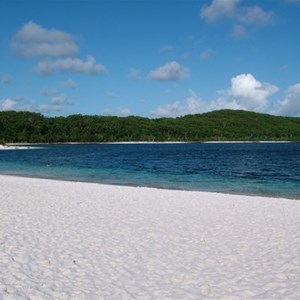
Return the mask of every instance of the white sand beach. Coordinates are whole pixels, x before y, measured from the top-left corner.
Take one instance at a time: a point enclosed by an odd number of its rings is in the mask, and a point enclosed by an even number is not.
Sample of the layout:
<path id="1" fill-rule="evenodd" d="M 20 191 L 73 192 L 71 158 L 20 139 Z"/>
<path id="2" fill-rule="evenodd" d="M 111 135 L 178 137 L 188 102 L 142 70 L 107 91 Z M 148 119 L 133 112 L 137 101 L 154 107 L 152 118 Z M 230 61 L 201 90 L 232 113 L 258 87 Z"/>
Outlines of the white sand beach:
<path id="1" fill-rule="evenodd" d="M 126 187 L 4 176 L 0 176 L 0 299 L 207 299 L 300 299 L 300 201 L 294 200 L 227 195 L 221 194 Z"/>
<path id="2" fill-rule="evenodd" d="M 37 147 L 26 146 L 14 145 L 0 145 L 0 150 L 19 150 L 30 149 L 39 148 Z"/>

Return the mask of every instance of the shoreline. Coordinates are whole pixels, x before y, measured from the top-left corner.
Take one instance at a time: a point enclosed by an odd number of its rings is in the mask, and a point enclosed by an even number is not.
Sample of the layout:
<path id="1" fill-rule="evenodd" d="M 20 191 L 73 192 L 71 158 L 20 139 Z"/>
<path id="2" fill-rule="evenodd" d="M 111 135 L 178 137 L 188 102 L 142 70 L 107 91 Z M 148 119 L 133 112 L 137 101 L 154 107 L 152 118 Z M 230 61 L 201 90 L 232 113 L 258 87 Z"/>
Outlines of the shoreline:
<path id="1" fill-rule="evenodd" d="M 0 173 L 0 177 L 3 176 L 21 178 L 33 179 L 37 179 L 61 182 L 77 183 L 84 184 L 91 184 L 103 186 L 119 187 L 138 188 L 152 189 L 156 190 L 169 191 L 190 192 L 199 193 L 218 194 L 226 196 L 231 196 L 236 197 L 234 196 L 247 197 L 255 197 L 271 199 L 279 199 L 299 201 L 300 203 L 300 197 L 293 196 L 287 197 L 289 196 L 279 196 L 272 194 L 258 194 L 260 193 L 247 194 L 221 191 L 190 189 L 184 189 L 172 187 L 152 186 L 141 185 L 133 184 L 110 183 L 104 182 L 90 181 L 86 181 L 74 179 L 61 178 L 47 177 L 42 177 L 26 175 L 12 174 L 4 174 Z"/>
<path id="2" fill-rule="evenodd" d="M 147 144 L 151 145 L 155 144 L 159 145 L 170 144 L 194 144 L 192 143 L 199 144 L 252 144 L 259 143 L 263 144 L 282 143 L 300 143 L 299 141 L 163 141 L 159 142 L 139 141 L 133 142 L 88 142 L 84 143 L 78 142 L 54 143 L 8 143 L 4 145 L 0 145 L 0 151 L 17 150 L 30 150 L 39 149 L 38 145 L 43 145 L 41 146 L 48 145 L 147 145 Z"/>
<path id="3" fill-rule="evenodd" d="M 77 185 L 96 186 L 109 188 L 126 189 L 141 190 L 143 189 L 151 191 L 163 192 L 186 193 L 199 194 L 199 196 L 204 195 L 211 195 L 218 196 L 226 198 L 230 197 L 235 198 L 252 198 L 271 199 L 289 201 L 299 201 L 300 199 L 296 198 L 290 198 L 282 196 L 278 197 L 274 196 L 267 196 L 259 194 L 260 195 L 239 194 L 214 191 L 196 190 L 190 190 L 175 188 L 167 188 L 152 186 L 131 185 L 114 183 L 95 182 L 91 181 L 72 180 L 59 178 L 36 177 L 11 174 L 0 174 L 0 179 L 10 178 L 23 181 L 22 179 L 30 181 L 30 180 L 37 181 L 43 181 L 55 184 L 64 183 L 72 185 L 74 184 Z"/>
<path id="4" fill-rule="evenodd" d="M 33 144 L 23 144 L 25 145 L 17 144 L 8 144 L 6 145 L 0 145 L 0 151 L 3 150 L 3 151 L 8 150 L 23 150 L 32 149 L 36 149 L 39 147 L 33 147 L 29 146 Z"/>
<path id="5" fill-rule="evenodd" d="M 127 144 L 163 144 L 188 144 L 193 143 L 198 144 L 212 144 L 217 143 L 215 144 L 237 143 L 300 143 L 300 141 L 292 141 L 284 140 L 286 141 L 270 140 L 248 141 L 238 140 L 234 141 L 230 140 L 218 141 L 210 140 L 212 141 L 134 141 L 104 142 L 73 142 L 51 143 L 8 143 L 5 145 L 0 145 L 0 150 L 9 148 L 14 147 L 18 147 L 36 145 L 93 145 L 118 144 L 122 145 L 122 144 L 126 145 Z"/>
<path id="6" fill-rule="evenodd" d="M 197 299 L 201 298 L 228 299 L 262 298 L 267 299 L 297 299 L 300 293 L 300 260 L 299 256 L 300 246 L 300 202 L 296 200 L 232 195 L 202 192 L 165 190 L 151 188 L 119 186 L 29 178 L 0 175 L 0 208 L 3 215 L 0 221 L 0 243 L 2 247 L 0 254 L 0 268 L 7 271 L 0 276 L 0 298 L 79 299 Z"/>

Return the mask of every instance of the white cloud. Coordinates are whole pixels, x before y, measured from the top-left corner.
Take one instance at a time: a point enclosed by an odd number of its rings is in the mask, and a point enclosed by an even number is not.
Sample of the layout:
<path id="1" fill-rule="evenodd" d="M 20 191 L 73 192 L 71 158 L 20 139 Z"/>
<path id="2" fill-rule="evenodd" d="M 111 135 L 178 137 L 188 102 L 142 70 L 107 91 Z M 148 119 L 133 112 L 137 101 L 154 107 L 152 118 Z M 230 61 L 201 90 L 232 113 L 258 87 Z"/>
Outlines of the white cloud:
<path id="1" fill-rule="evenodd" d="M 17 99 L 6 98 L 8 99 L 4 99 L 0 100 L 0 111 L 19 110 L 18 104 L 19 106 L 19 100 Z"/>
<path id="2" fill-rule="evenodd" d="M 247 24 L 255 25 L 260 26 L 264 26 L 272 24 L 275 16 L 274 12 L 270 11 L 264 11 L 261 7 L 257 5 L 253 6 L 246 6 L 238 5 L 242 2 L 239 0 L 212 0 L 211 4 L 203 6 L 200 12 L 200 16 L 205 20 L 210 23 L 219 21 L 224 20 L 229 20 L 241 22 Z"/>
<path id="3" fill-rule="evenodd" d="M 79 51 L 79 47 L 76 44 L 73 36 L 66 32 L 55 29 L 47 29 L 33 22 L 28 22 L 16 33 L 12 39 L 11 46 L 16 55 L 25 58 L 39 58 L 40 60 L 34 68 L 37 73 L 44 76 L 70 72 L 92 74 L 104 73 L 106 71 L 104 66 L 100 64 L 97 64 L 95 59 L 92 55 L 87 57 L 86 61 L 72 57 Z M 61 84 L 65 87 L 72 88 L 76 88 L 77 84 L 70 79 Z"/>
<path id="4" fill-rule="evenodd" d="M 257 6 L 253 6 L 251 7 L 246 7 L 238 17 L 238 19 L 242 22 L 255 25 L 263 26 L 271 24 L 273 22 L 275 15 L 272 11 L 267 12 L 262 9 L 261 7 Z"/>
<path id="5" fill-rule="evenodd" d="M 7 84 L 12 82 L 13 80 L 12 76 L 11 76 L 7 74 L 6 74 L 2 76 L 1 81 L 2 83 Z"/>
<path id="6" fill-rule="evenodd" d="M 226 98 L 228 98 L 228 103 L 232 102 L 231 103 L 242 109 L 246 109 L 250 110 L 261 111 L 267 107 L 269 97 L 278 91 L 278 87 L 275 86 L 268 83 L 263 83 L 256 80 L 252 74 L 241 74 L 231 79 L 231 88 L 226 94 Z"/>
<path id="7" fill-rule="evenodd" d="M 77 88 L 77 83 L 71 79 L 69 79 L 67 80 L 62 82 L 61 85 L 66 88 L 75 89 Z"/>
<path id="8" fill-rule="evenodd" d="M 250 74 L 241 74 L 231 79 L 231 87 L 225 90 L 219 91 L 219 97 L 211 101 L 204 101 L 193 91 L 189 89 L 189 96 L 183 101 L 177 101 L 157 107 L 157 109 L 152 112 L 153 115 L 161 117 L 173 117 L 191 114 L 202 113 L 215 110 L 226 109 L 235 109 L 248 110 L 260 112 L 265 112 L 268 107 L 269 109 L 269 97 L 278 91 L 277 87 L 268 83 L 264 83 L 256 80 L 254 76 Z M 300 83 L 296 90 L 300 94 Z M 291 91 L 295 94 L 295 88 Z"/>
<path id="9" fill-rule="evenodd" d="M 182 115 L 201 113 L 206 111 L 209 110 L 206 103 L 201 100 L 193 90 L 189 90 L 189 97 L 182 102 L 180 101 L 176 101 L 174 102 L 169 104 L 161 105 L 155 110 L 151 113 L 155 116 L 160 117 L 171 117 L 184 116 Z"/>
<path id="10" fill-rule="evenodd" d="M 101 115 L 106 116 L 110 116 L 114 115 L 114 111 L 111 109 L 105 109 L 101 111 L 100 114 Z"/>
<path id="11" fill-rule="evenodd" d="M 54 105 L 44 104 L 40 104 L 38 108 L 38 112 L 42 113 L 43 114 L 61 113 L 64 111 L 65 107 L 60 105 Z"/>
<path id="12" fill-rule="evenodd" d="M 107 116 L 116 116 L 116 115 L 125 117 L 128 116 L 132 115 L 132 113 L 130 109 L 128 108 L 120 108 L 116 110 L 110 109 L 104 109 L 100 114 L 100 115 Z"/>
<path id="13" fill-rule="evenodd" d="M 121 108 L 120 110 L 119 108 L 119 113 L 120 115 L 126 117 L 124 116 L 128 116 L 132 114 L 131 110 L 128 108 Z"/>
<path id="14" fill-rule="evenodd" d="M 51 99 L 51 104 L 56 105 L 64 105 L 69 104 L 69 100 L 68 99 L 65 95 L 61 94 L 61 95 L 56 96 Z"/>
<path id="15" fill-rule="evenodd" d="M 184 113 L 182 111 L 184 110 L 181 105 L 181 102 L 179 101 L 175 101 L 175 102 L 168 104 L 161 105 L 156 108 L 152 113 L 154 115 L 160 117 L 174 117 Z"/>
<path id="16" fill-rule="evenodd" d="M 172 61 L 150 72 L 147 77 L 150 80 L 167 81 L 174 80 L 178 80 L 182 79 L 190 77 L 189 76 L 189 71 L 188 69 L 183 67 L 178 63 L 176 61 Z"/>
<path id="17" fill-rule="evenodd" d="M 49 113 L 47 114 L 56 113 L 61 113 L 65 111 L 66 106 L 71 104 L 71 103 L 66 95 L 60 94 L 60 95 L 52 97 L 51 101 L 50 99 L 50 104 L 40 104 L 37 110 L 38 111 L 42 113 Z"/>
<path id="18" fill-rule="evenodd" d="M 210 5 L 204 5 L 202 8 L 200 12 L 201 17 L 206 20 L 206 21 L 211 22 L 217 21 L 221 19 L 232 18 L 234 17 L 236 13 L 237 5 L 240 1 L 241 0 L 213 0 Z"/>
<path id="19" fill-rule="evenodd" d="M 78 47 L 74 41 L 73 37 L 69 34 L 65 32 L 59 30 L 53 29 L 46 29 L 37 24 L 33 22 L 28 22 L 16 33 L 12 40 L 11 46 L 15 54 L 21 57 L 29 58 L 30 57 L 57 57 L 72 56 L 78 52 Z"/>
<path id="20" fill-rule="evenodd" d="M 100 64 L 96 64 L 95 58 L 89 55 L 86 62 L 79 59 L 67 58 L 63 58 L 55 60 L 43 60 L 39 62 L 35 68 L 35 71 L 41 75 L 52 75 L 60 73 L 64 73 L 73 72 L 91 74 L 103 73 L 106 71 L 104 66 Z"/>
<path id="21" fill-rule="evenodd" d="M 4 99 L 0 99 L 0 111 L 11 111 L 9 110 L 18 111 L 32 111 L 33 107 L 33 102 L 27 101 L 23 98 L 19 96 L 15 96 L 17 97 L 13 97 Z"/>
<path id="22" fill-rule="evenodd" d="M 285 98 L 279 103 L 278 114 L 283 115 L 295 116 L 300 115 L 300 83 L 298 83 L 288 88 Z"/>
<path id="23" fill-rule="evenodd" d="M 61 113 L 65 111 L 66 107 L 72 104 L 68 97 L 62 94 L 53 96 L 48 104 L 38 104 L 35 100 L 29 101 L 31 100 L 21 97 L 15 97 L 4 99 L 0 99 L 0 111 L 30 111 L 34 112 L 51 114 L 56 113 Z"/>

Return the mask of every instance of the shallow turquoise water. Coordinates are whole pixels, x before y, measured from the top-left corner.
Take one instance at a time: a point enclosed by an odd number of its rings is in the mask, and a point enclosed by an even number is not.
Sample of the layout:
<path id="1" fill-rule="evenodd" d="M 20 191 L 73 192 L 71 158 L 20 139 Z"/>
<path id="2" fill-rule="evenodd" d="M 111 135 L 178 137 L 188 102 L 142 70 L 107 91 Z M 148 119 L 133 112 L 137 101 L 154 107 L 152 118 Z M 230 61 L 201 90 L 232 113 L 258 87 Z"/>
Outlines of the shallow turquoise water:
<path id="1" fill-rule="evenodd" d="M 295 198 L 300 199 L 300 143 L 216 143 L 210 144 L 189 143 L 185 144 L 99 144 L 77 145 L 42 145 L 36 149 L 0 151 L 0 173 L 13 175 L 26 176 L 101 183 L 191 190 L 195 190 L 254 195 Z"/>

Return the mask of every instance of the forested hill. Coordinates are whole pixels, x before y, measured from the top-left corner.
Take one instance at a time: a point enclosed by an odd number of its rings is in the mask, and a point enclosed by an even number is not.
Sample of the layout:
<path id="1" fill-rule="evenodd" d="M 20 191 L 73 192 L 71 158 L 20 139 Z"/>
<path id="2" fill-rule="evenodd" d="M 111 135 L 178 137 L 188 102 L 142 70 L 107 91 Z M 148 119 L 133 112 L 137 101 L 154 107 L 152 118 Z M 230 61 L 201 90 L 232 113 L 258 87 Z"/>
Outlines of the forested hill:
<path id="1" fill-rule="evenodd" d="M 151 119 L 133 116 L 125 117 L 100 116 L 73 115 L 66 117 L 46 117 L 37 113 L 8 111 L 0 113 L 0 142 L 13 143 L 53 143 L 76 142 L 106 142 L 129 141 L 197 141 L 248 140 L 252 141 L 267 140 L 279 140 L 300 141 L 300 118 L 281 117 L 245 111 L 229 110 L 221 110 L 203 114 L 191 115 L 175 118 L 169 118 Z"/>

